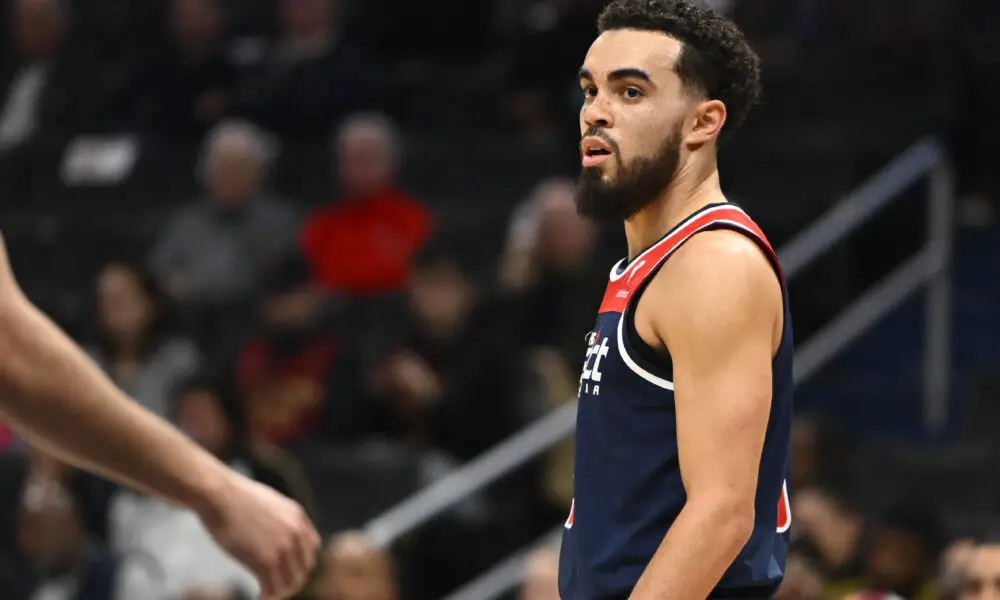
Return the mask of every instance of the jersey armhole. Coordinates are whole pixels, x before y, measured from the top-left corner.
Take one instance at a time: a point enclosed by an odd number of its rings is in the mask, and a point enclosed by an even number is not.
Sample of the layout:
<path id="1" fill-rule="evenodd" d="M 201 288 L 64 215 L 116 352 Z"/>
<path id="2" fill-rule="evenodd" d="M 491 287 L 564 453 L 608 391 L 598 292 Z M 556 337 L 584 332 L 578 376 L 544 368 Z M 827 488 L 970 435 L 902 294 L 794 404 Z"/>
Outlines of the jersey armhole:
<path id="1" fill-rule="evenodd" d="M 621 317 L 624 321 L 623 346 L 622 350 L 630 355 L 633 360 L 645 369 L 672 382 L 673 376 L 673 366 L 668 347 L 665 354 L 657 351 L 641 338 L 635 326 L 634 312 L 645 290 L 672 254 L 697 234 L 706 231 L 725 229 L 741 234 L 756 244 L 768 261 L 778 281 L 782 298 L 782 328 L 778 350 L 772 357 L 772 361 L 776 359 L 785 338 L 789 331 L 789 327 L 787 291 L 782 270 L 775 253 L 766 240 L 762 239 L 758 234 L 739 223 L 728 221 L 715 221 L 694 232 L 671 249 L 649 273 L 628 300 Z"/>

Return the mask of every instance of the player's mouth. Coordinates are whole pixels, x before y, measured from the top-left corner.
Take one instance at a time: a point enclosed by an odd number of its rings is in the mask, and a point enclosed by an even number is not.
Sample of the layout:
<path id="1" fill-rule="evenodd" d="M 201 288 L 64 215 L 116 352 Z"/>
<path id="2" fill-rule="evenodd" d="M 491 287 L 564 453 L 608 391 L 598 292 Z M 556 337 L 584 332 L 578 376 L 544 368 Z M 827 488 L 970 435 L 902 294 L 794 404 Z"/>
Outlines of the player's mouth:
<path id="1" fill-rule="evenodd" d="M 582 160 L 582 166 L 587 167 L 597 166 L 613 154 L 609 145 L 599 138 L 593 137 L 586 137 L 581 144 Z"/>

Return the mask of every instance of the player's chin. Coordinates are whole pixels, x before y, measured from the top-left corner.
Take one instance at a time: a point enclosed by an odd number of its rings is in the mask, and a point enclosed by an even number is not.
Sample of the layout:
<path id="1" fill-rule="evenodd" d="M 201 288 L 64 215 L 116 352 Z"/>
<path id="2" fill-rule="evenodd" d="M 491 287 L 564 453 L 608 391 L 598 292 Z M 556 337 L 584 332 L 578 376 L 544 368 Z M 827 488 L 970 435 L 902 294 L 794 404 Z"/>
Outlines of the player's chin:
<path id="1" fill-rule="evenodd" d="M 581 178 L 585 180 L 594 182 L 598 181 L 607 182 L 612 182 L 614 169 L 611 166 L 610 162 L 606 161 L 605 163 L 593 166 L 583 166 L 581 169 Z"/>

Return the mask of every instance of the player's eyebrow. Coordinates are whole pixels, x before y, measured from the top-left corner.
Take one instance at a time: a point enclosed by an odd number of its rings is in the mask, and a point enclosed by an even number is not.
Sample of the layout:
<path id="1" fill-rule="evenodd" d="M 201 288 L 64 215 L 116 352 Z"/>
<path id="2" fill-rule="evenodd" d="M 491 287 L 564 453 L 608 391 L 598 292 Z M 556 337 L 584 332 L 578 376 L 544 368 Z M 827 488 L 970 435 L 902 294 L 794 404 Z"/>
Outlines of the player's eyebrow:
<path id="1" fill-rule="evenodd" d="M 615 81 L 625 79 L 637 79 L 645 82 L 655 89 L 656 86 L 653 82 L 651 77 L 646 71 L 636 68 L 619 68 L 610 72 L 607 77 L 609 81 Z M 581 68 L 578 75 L 579 79 L 593 81 L 594 79 L 589 70 L 585 68 Z"/>
<path id="2" fill-rule="evenodd" d="M 637 68 L 620 68 L 610 72 L 608 76 L 608 81 L 613 81 L 625 79 L 636 79 L 644 81 L 654 88 L 656 87 L 652 80 L 651 76 L 645 71 Z"/>

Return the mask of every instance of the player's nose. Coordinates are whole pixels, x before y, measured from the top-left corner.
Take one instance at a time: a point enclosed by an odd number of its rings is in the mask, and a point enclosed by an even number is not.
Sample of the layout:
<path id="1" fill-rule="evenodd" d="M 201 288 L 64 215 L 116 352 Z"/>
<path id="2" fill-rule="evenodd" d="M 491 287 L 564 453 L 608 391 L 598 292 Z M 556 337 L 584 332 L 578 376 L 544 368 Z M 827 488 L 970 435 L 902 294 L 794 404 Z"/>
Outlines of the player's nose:
<path id="1" fill-rule="evenodd" d="M 584 106 L 581 112 L 581 119 L 584 125 L 584 129 L 594 127 L 605 129 L 613 126 L 615 121 L 607 103 L 598 96 L 591 102 Z"/>

